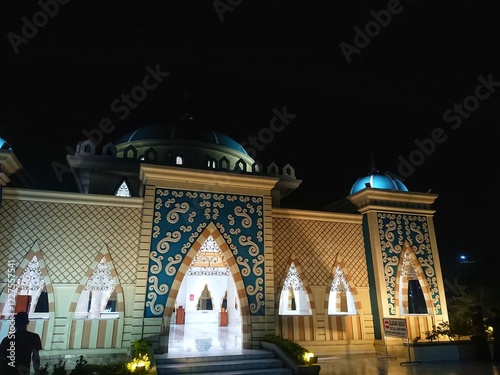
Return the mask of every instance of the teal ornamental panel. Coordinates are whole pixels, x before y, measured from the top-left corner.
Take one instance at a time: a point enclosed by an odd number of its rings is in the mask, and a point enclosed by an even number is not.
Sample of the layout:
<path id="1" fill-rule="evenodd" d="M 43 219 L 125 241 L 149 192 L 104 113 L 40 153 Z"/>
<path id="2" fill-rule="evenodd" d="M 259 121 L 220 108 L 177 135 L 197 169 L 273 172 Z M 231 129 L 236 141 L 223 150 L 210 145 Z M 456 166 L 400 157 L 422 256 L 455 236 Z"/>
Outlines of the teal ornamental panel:
<path id="1" fill-rule="evenodd" d="M 241 273 L 249 303 L 251 315 L 265 315 L 264 272 L 264 227 L 263 198 L 259 196 L 225 194 L 173 189 L 156 189 L 153 217 L 145 310 L 145 317 L 162 317 L 172 284 L 185 256 L 198 237 L 210 223 L 214 223 L 231 250 Z"/>
<path id="2" fill-rule="evenodd" d="M 383 261 L 387 295 L 390 315 L 396 315 L 395 302 L 397 268 L 399 264 L 400 256 L 405 241 L 408 241 L 414 252 L 426 276 L 427 281 L 429 285 L 434 309 L 437 315 L 441 315 L 442 311 L 434 261 L 434 255 L 431 247 L 427 216 L 397 214 L 377 213 L 378 221 L 379 235 Z"/>

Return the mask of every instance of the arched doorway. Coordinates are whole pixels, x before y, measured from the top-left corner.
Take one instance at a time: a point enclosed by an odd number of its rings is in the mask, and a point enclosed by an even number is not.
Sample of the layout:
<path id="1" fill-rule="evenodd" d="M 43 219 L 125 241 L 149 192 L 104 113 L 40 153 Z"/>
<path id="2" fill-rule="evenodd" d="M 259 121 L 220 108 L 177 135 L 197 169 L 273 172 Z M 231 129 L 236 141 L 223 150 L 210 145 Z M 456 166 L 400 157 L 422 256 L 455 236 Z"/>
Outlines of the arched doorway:
<path id="1" fill-rule="evenodd" d="M 249 323 L 249 313 L 244 309 L 246 298 L 239 270 L 229 248 L 217 230 L 209 230 L 194 243 L 185 260 L 186 270 L 183 272 L 179 270 L 176 280 L 180 282 L 175 299 L 175 303 L 169 329 L 169 353 L 173 350 L 189 352 L 201 352 L 215 350 L 240 349 L 244 347 L 245 340 L 249 341 L 249 336 L 245 338 L 243 334 L 243 329 L 245 318 Z M 239 289 L 235 280 L 239 280 Z M 188 265 L 186 261 L 191 259 Z"/>

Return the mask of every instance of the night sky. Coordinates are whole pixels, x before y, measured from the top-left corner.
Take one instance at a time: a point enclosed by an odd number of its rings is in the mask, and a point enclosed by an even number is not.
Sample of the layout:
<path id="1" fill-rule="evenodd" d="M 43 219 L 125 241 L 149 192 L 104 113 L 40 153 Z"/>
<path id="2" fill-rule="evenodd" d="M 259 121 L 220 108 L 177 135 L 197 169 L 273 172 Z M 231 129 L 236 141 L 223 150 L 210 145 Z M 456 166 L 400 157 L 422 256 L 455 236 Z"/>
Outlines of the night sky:
<path id="1" fill-rule="evenodd" d="M 187 108 L 197 123 L 224 133 L 245 145 L 256 137 L 261 145 L 254 158 L 266 165 L 274 161 L 280 168 L 289 162 L 303 184 L 282 202 L 282 206 L 318 210 L 348 195 L 352 184 L 370 169 L 370 154 L 379 170 L 400 176 L 410 191 L 438 193 L 435 220 L 438 244 L 446 278 L 453 278 L 458 255 L 464 254 L 482 261 L 484 276 L 494 272 L 499 259 L 497 244 L 499 201 L 497 192 L 499 184 L 497 130 L 500 125 L 500 43 L 499 2 L 487 0 L 475 7 L 471 2 L 378 1 L 325 4 L 283 1 L 126 1 L 43 1 L 37 2 L 3 1 L 0 46 L 1 70 L 0 136 L 9 143 L 39 189 L 75 191 L 75 185 L 69 172 L 58 176 L 52 165 L 66 165 L 65 157 L 88 132 L 97 137 L 99 124 L 110 120 L 113 129 L 102 138 L 101 145 L 115 140 L 146 122 L 165 123 L 177 120 Z M 280 127 L 270 132 L 272 119 L 281 114 Z"/>

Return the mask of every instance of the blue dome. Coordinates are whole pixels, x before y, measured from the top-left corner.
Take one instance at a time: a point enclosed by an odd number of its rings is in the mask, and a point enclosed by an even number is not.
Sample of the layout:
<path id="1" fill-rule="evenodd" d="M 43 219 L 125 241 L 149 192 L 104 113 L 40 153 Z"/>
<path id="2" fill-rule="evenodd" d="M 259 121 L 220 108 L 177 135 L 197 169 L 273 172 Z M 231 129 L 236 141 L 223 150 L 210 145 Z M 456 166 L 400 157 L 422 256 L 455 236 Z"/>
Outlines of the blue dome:
<path id="1" fill-rule="evenodd" d="M 11 148 L 7 141 L 6 141 L 2 138 L 0 136 L 0 149 L 4 147 L 5 144 L 7 144 L 8 148 L 6 149 L 11 150 Z"/>
<path id="2" fill-rule="evenodd" d="M 248 156 L 247 151 L 237 142 L 225 134 L 211 130 L 203 128 L 194 123 L 193 119 L 188 115 L 183 115 L 180 120 L 172 124 L 144 124 L 134 131 L 125 135 L 116 141 L 115 145 L 140 141 L 159 140 L 172 141 L 176 140 L 193 141 L 228 147 Z"/>
<path id="3" fill-rule="evenodd" d="M 403 191 L 408 191 L 407 187 L 398 179 L 384 174 L 370 173 L 369 175 L 359 178 L 354 184 L 351 189 L 350 194 L 356 193 L 368 187 L 378 189 L 390 190 Z"/>

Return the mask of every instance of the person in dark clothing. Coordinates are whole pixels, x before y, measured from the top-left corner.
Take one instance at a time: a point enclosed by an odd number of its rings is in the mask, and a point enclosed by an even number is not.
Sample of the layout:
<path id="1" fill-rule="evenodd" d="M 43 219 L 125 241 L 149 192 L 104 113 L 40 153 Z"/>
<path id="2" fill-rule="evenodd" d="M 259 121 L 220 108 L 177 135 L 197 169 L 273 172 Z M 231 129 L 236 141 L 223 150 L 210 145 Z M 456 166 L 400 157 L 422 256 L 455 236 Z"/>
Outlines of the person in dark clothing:
<path id="1" fill-rule="evenodd" d="M 471 339 L 474 343 L 476 348 L 476 359 L 482 361 L 490 361 L 491 359 L 487 337 L 486 329 L 483 311 L 481 305 L 476 305 L 472 310 L 471 320 L 472 322 L 472 330 Z"/>
<path id="2" fill-rule="evenodd" d="M 14 318 L 14 324 L 10 327 L 7 335 L 0 344 L 0 353 L 4 361 L 2 371 L 2 375 L 8 371 L 14 374 L 26 375 L 30 374 L 31 366 L 32 362 L 36 375 L 40 370 L 40 359 L 39 352 L 42 348 L 40 336 L 36 333 L 28 331 L 27 327 L 29 323 L 28 314 L 25 312 L 18 312 Z"/>
<path id="3" fill-rule="evenodd" d="M 500 362 L 500 323 L 499 308 L 491 308 L 491 316 L 488 320 L 488 325 L 492 327 L 493 331 L 493 360 L 496 362 Z"/>

